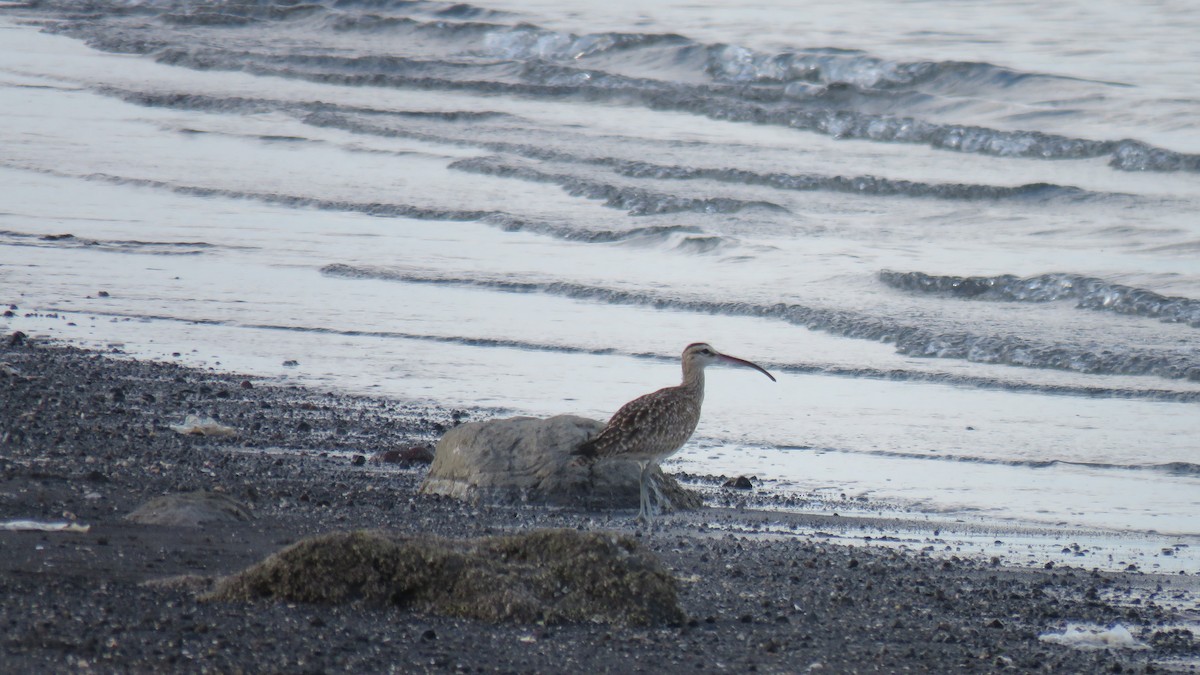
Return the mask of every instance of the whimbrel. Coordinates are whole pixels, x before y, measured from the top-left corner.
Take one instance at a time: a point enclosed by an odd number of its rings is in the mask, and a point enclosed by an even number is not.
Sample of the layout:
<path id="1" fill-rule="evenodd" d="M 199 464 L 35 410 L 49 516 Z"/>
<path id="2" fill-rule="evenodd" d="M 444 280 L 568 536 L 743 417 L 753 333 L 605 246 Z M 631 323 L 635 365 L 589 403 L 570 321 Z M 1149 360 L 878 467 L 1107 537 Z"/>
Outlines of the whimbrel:
<path id="1" fill-rule="evenodd" d="M 757 369 L 775 382 L 774 377 L 760 366 L 742 359 L 722 354 L 706 343 L 695 343 L 686 347 L 682 355 L 682 384 L 665 388 L 632 400 L 617 411 L 598 435 L 580 446 L 574 453 L 593 460 L 614 459 L 637 461 L 640 466 L 640 506 L 638 518 L 648 524 L 650 519 L 648 485 L 651 471 L 659 462 L 679 450 L 691 436 L 699 421 L 704 395 L 704 368 L 710 364 L 723 362 Z"/>

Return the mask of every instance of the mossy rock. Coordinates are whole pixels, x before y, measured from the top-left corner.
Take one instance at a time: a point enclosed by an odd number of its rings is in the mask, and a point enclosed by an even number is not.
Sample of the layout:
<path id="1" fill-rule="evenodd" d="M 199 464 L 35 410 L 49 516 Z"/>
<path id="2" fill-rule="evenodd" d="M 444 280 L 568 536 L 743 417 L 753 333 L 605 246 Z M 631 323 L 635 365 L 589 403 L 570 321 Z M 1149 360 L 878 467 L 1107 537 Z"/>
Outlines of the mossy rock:
<path id="1" fill-rule="evenodd" d="M 572 530 L 540 530 L 522 534 L 462 540 L 428 536 L 407 536 L 381 531 L 338 532 L 306 539 L 284 549 L 240 573 L 221 579 L 206 600 L 247 601 L 266 598 L 305 603 L 361 603 L 374 606 L 398 606 L 420 612 L 498 622 L 596 622 L 626 625 L 654 625 L 683 622 L 686 618 L 678 603 L 675 578 L 631 538 L 608 533 L 582 533 Z"/>

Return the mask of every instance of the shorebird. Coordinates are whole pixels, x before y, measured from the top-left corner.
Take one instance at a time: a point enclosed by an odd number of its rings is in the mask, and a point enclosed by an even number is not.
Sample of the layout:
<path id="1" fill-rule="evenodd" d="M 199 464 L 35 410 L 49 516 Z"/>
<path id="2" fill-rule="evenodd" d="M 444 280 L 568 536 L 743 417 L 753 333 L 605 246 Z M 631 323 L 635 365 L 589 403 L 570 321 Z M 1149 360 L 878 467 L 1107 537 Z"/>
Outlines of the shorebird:
<path id="1" fill-rule="evenodd" d="M 617 411 L 598 435 L 582 444 L 574 453 L 590 460 L 616 459 L 634 461 L 640 465 L 640 506 L 638 518 L 649 525 L 649 477 L 654 466 L 680 449 L 692 435 L 699 421 L 704 395 L 704 368 L 710 364 L 725 363 L 756 369 L 775 381 L 770 373 L 754 363 L 721 353 L 706 343 L 695 343 L 686 347 L 682 355 L 683 378 L 680 385 L 661 389 L 628 402 Z M 655 488 L 660 504 L 662 494 Z"/>

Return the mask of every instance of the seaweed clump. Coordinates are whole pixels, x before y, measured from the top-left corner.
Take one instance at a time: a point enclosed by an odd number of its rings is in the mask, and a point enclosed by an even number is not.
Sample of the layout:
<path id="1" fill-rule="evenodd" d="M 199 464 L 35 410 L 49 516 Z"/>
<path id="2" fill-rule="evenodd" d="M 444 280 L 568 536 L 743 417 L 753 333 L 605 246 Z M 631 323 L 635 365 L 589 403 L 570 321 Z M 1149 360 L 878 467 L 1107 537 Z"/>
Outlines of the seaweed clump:
<path id="1" fill-rule="evenodd" d="M 378 607 L 395 606 L 419 612 L 495 622 L 593 622 L 626 625 L 680 624 L 686 618 L 678 603 L 675 579 L 652 555 L 642 551 L 632 538 L 604 533 L 582 533 L 572 530 L 540 530 L 522 534 L 471 539 L 450 539 L 428 535 L 406 536 L 381 530 L 329 533 L 297 542 L 243 571 L 220 580 L 207 600 L 246 601 L 265 599 L 324 604 L 357 603 Z"/>

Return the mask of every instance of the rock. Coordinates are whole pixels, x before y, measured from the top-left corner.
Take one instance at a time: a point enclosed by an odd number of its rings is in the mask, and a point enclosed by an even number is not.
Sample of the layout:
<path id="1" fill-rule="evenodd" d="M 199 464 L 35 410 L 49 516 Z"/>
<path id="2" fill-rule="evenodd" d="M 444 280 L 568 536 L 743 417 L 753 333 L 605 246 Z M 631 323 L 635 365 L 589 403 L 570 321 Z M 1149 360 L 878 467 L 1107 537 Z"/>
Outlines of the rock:
<path id="1" fill-rule="evenodd" d="M 420 493 L 448 496 L 476 503 L 531 502 L 590 508 L 636 508 L 639 504 L 639 467 L 635 462 L 610 460 L 588 464 L 571 454 L 573 450 L 600 431 L 605 423 L 573 415 L 561 415 L 547 419 L 520 417 L 467 423 L 449 430 L 437 444 L 432 465 L 420 489 Z M 659 511 L 695 508 L 702 503 L 698 495 L 681 487 L 675 479 L 656 469 L 651 476 L 665 499 Z"/>
<path id="2" fill-rule="evenodd" d="M 248 520 L 254 516 L 247 507 L 225 494 L 205 491 L 188 493 L 170 494 L 150 500 L 126 516 L 128 520 L 142 524 L 199 527 L 211 522 L 232 522 Z"/>
<path id="3" fill-rule="evenodd" d="M 744 490 L 749 490 L 753 488 L 753 485 L 750 479 L 744 476 L 739 476 L 736 478 L 727 480 L 721 487 Z"/>
<path id="4" fill-rule="evenodd" d="M 395 449 L 379 452 L 372 456 L 370 461 L 375 464 L 408 463 L 414 463 L 431 464 L 434 458 L 433 448 L 423 445 L 416 445 L 403 449 Z"/>
<path id="5" fill-rule="evenodd" d="M 449 539 L 427 535 L 410 536 L 384 531 L 337 532 L 306 539 L 281 550 L 252 567 L 218 581 L 212 593 L 201 597 L 205 600 L 245 602 L 266 598 L 305 603 L 359 603 L 372 607 L 395 606 L 426 613 L 496 622 L 598 622 L 622 625 L 659 625 L 687 620 L 677 600 L 676 581 L 651 553 L 643 551 L 633 538 L 606 533 L 583 533 L 572 530 L 538 530 L 521 534 L 470 539 Z"/>

